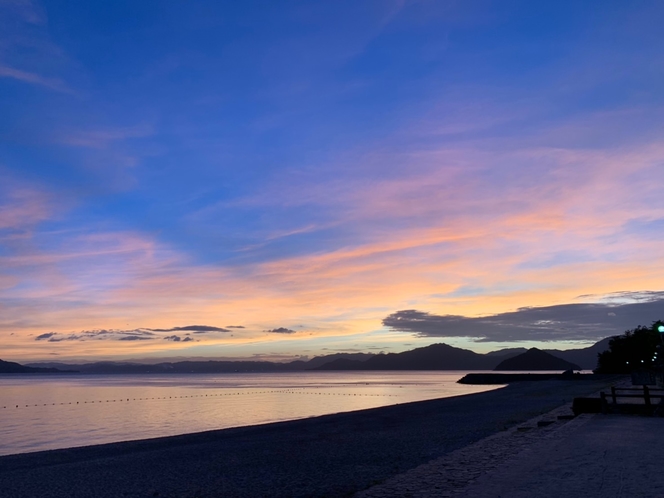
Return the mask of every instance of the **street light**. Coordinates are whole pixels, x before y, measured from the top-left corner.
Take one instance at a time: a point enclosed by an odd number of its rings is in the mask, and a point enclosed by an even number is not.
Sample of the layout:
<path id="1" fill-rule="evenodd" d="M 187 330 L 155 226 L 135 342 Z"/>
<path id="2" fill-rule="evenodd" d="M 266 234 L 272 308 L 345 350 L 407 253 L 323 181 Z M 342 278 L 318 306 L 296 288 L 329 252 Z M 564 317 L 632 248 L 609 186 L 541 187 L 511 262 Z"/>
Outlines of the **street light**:
<path id="1" fill-rule="evenodd" d="M 664 387 L 664 361 L 660 358 L 658 359 L 659 367 L 659 371 L 657 374 L 659 387 Z M 656 347 L 660 350 L 664 344 L 664 324 L 659 324 L 657 329 L 660 334 L 660 342 L 663 344 Z"/>

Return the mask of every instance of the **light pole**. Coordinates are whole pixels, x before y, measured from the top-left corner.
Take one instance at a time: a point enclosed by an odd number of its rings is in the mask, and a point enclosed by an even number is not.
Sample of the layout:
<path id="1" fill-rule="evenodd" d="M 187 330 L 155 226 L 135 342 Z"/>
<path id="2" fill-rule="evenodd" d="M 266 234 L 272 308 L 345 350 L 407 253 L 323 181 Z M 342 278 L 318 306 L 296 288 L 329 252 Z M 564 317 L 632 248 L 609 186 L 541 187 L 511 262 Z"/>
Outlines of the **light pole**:
<path id="1" fill-rule="evenodd" d="M 664 324 L 660 324 L 657 328 L 658 333 L 659 331 L 660 342 L 662 343 L 659 347 L 658 356 L 656 364 L 658 364 L 659 368 L 657 372 L 657 383 L 659 387 L 664 387 L 664 332 Z"/>

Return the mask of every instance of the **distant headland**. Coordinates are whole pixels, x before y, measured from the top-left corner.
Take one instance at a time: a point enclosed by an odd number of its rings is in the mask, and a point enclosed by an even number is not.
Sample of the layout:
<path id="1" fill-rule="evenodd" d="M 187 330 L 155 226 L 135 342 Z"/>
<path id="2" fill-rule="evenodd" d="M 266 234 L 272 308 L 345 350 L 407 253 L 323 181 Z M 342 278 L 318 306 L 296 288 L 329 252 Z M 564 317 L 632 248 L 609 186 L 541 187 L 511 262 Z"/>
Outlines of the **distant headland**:
<path id="1" fill-rule="evenodd" d="M 0 360 L 0 374 L 23 374 L 27 373 L 32 374 L 32 373 L 39 374 L 68 373 L 74 373 L 74 370 L 63 370 L 52 367 L 35 367 L 25 366 L 18 363 Z"/>

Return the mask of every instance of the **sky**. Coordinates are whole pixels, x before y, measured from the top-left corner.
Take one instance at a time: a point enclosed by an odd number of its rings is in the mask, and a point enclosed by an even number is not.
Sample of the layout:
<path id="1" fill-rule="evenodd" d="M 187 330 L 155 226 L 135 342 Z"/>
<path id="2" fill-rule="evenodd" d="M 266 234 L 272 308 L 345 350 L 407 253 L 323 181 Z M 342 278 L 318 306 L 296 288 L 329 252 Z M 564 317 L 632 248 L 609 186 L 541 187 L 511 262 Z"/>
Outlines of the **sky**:
<path id="1" fill-rule="evenodd" d="M 440 342 L 483 352 L 510 347 L 577 348 L 664 317 L 664 5 L 661 1 L 398 0 L 364 1 L 58 1 L 0 0 L 0 359 L 15 361 L 82 361 L 162 358 L 287 359 L 340 352 L 396 352 Z"/>

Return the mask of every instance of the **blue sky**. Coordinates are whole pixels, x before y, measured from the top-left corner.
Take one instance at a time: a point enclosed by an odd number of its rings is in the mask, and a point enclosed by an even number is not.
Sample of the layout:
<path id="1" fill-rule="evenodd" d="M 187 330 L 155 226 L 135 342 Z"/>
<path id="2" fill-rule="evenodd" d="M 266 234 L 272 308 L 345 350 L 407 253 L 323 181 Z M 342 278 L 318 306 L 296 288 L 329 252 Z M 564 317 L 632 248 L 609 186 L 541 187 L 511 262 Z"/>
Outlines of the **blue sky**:
<path id="1" fill-rule="evenodd" d="M 396 1 L 348 2 L 45 2 L 0 0 L 0 310 L 0 332 L 6 339 L 7 356 L 19 359 L 173 356 L 313 355 L 322 351 L 376 348 L 396 351 L 441 340 L 480 351 L 521 344 L 591 342 L 603 334 L 579 322 L 578 337 L 553 327 L 548 334 L 470 336 L 440 320 L 435 333 L 384 325 L 399 311 L 414 310 L 432 316 L 508 316 L 518 308 L 560 306 L 593 302 L 614 306 L 611 296 L 632 294 L 631 302 L 659 302 L 662 278 L 663 160 L 664 6 L 659 2 Z M 245 328 L 196 334 L 192 341 L 118 340 L 135 330 L 168 330 L 197 324 L 223 329 L 232 324 Z M 654 305 L 635 326 L 663 318 Z M 48 333 L 77 339 L 50 342 L 34 338 Z M 610 333 L 622 332 L 622 322 L 605 325 Z"/>

